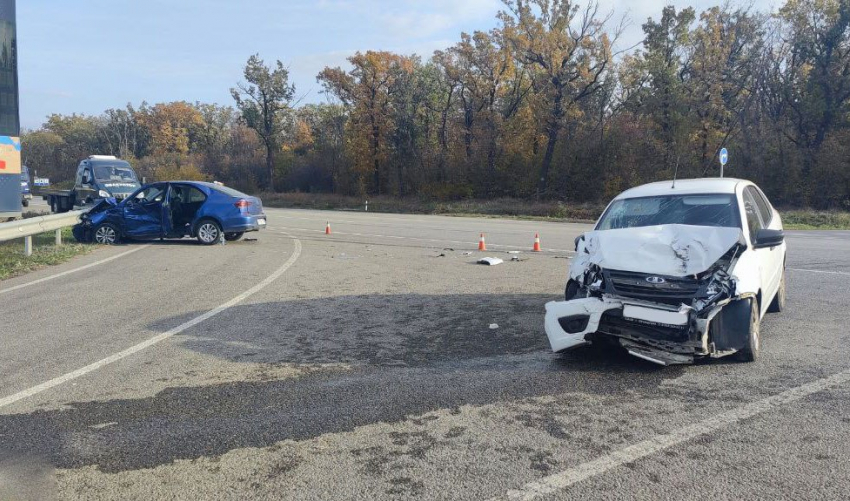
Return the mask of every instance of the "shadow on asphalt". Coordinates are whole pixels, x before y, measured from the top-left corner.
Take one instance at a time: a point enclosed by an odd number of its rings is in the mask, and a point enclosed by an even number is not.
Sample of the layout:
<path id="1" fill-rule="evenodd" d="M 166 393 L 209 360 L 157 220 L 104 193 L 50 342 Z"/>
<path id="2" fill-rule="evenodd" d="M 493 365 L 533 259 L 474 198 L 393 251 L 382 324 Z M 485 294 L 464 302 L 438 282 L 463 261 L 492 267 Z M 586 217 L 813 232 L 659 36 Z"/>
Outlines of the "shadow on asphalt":
<path id="1" fill-rule="evenodd" d="M 123 239 L 116 243 L 110 245 L 120 247 L 142 245 L 160 246 L 167 247 L 175 246 L 180 247 L 185 246 L 206 247 L 194 238 L 185 237 L 181 239 L 163 239 L 143 240 Z M 259 238 L 252 236 L 247 236 L 237 241 L 230 241 L 224 243 L 227 245 L 250 245 L 257 242 Z M 98 246 L 98 244 L 90 242 L 83 242 L 94 246 Z M 213 247 L 220 244 L 213 244 L 208 247 Z"/>
<path id="2" fill-rule="evenodd" d="M 227 383 L 207 386 L 168 388 L 149 398 L 75 403 L 64 409 L 0 416 L 0 434 L 13 451 L 49 457 L 55 466 L 65 468 L 94 465 L 107 472 L 153 467 L 176 460 L 220 455 L 236 448 L 269 446 L 281 440 L 302 440 L 381 422 L 396 422 L 430 411 L 575 392 L 602 395 L 629 401 L 665 391 L 658 386 L 666 379 L 680 376 L 685 369 L 680 367 L 660 368 L 619 352 L 586 347 L 563 355 L 551 354 L 542 325 L 542 307 L 548 295 L 365 295 L 236 306 L 177 337 L 183 347 L 231 361 L 292 364 L 351 363 L 352 370 L 319 371 L 294 379 Z M 548 418 L 544 430 L 558 440 L 570 435 Z M 161 322 L 151 327 L 164 331 L 192 317 L 195 313 Z M 490 323 L 499 323 L 499 329 L 489 329 Z"/>

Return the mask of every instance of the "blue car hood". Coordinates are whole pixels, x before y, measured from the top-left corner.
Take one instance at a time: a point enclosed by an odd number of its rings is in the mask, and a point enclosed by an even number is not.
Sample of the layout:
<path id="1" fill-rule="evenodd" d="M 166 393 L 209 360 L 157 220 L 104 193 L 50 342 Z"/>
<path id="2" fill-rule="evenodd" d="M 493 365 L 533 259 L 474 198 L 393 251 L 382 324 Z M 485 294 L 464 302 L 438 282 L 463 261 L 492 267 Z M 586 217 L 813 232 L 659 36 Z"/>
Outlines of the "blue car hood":
<path id="1" fill-rule="evenodd" d="M 113 197 L 108 197 L 101 200 L 80 218 L 84 221 L 90 221 L 95 225 L 101 222 L 112 212 L 119 209 L 117 200 Z"/>

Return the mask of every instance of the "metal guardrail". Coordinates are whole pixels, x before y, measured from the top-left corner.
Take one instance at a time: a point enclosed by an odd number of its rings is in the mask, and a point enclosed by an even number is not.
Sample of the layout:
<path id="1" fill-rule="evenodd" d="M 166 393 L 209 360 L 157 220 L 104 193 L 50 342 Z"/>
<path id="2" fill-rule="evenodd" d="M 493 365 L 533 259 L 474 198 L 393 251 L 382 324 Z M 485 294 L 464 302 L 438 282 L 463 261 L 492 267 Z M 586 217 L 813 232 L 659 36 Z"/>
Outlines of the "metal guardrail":
<path id="1" fill-rule="evenodd" d="M 51 231 L 56 231 L 55 238 L 56 245 L 61 245 L 62 242 L 61 231 L 64 227 L 72 226 L 80 222 L 80 216 L 87 211 L 71 211 L 65 213 L 42 216 L 18 220 L 4 223 L 0 223 L 0 242 L 24 238 L 24 245 L 25 255 L 30 256 L 32 253 L 32 236 Z"/>

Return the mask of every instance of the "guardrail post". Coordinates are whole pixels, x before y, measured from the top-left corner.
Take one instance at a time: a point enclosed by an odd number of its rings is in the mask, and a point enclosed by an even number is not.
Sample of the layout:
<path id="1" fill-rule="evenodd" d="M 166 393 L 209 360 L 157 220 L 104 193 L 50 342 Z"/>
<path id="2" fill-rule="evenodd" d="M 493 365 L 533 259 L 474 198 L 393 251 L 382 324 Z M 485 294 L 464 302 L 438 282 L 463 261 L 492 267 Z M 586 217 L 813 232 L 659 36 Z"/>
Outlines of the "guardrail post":
<path id="1" fill-rule="evenodd" d="M 56 230 L 55 231 L 55 245 L 57 246 L 61 246 L 62 244 L 62 229 L 58 229 Z"/>
<path id="2" fill-rule="evenodd" d="M 25 256 L 31 256 L 33 252 L 32 245 L 32 236 L 28 236 L 24 237 L 24 250 Z"/>

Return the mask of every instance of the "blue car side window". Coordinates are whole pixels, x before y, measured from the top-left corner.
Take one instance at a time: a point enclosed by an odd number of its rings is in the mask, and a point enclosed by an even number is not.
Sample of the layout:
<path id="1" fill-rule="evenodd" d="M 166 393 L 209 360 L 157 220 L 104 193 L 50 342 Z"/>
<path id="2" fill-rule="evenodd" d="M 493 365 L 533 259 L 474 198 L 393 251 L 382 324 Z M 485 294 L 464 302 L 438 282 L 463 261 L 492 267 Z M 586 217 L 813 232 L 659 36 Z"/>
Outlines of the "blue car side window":
<path id="1" fill-rule="evenodd" d="M 164 187 L 158 186 L 151 186 L 139 192 L 134 198 L 138 202 L 144 203 L 157 202 L 162 202 L 165 194 Z"/>

